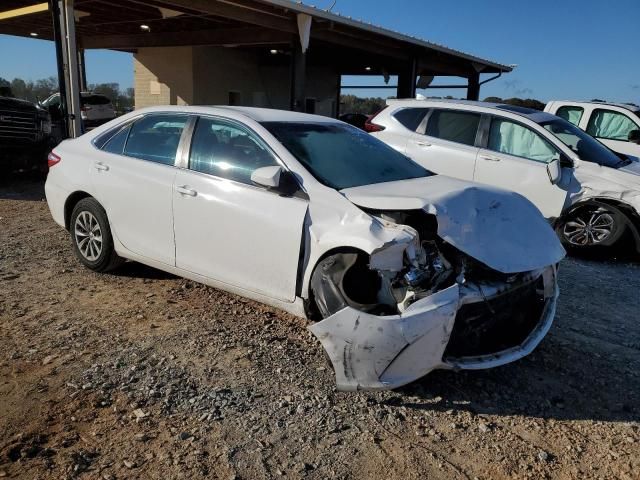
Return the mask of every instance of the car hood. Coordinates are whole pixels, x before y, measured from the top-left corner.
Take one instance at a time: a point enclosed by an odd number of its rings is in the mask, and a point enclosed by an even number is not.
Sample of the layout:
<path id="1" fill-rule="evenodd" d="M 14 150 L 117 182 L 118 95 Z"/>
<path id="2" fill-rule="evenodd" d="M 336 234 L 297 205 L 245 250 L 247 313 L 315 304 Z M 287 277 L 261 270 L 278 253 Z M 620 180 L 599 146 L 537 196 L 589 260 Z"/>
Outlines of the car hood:
<path id="1" fill-rule="evenodd" d="M 344 189 L 340 191 L 349 201 L 362 208 L 376 210 L 412 210 L 421 209 L 437 217 L 438 236 L 468 255 L 496 270 L 505 273 L 513 273 L 533 270 L 557 263 L 564 257 L 565 253 L 554 231 L 536 207 L 527 199 L 516 193 L 437 175 L 428 177 L 369 185 Z"/>

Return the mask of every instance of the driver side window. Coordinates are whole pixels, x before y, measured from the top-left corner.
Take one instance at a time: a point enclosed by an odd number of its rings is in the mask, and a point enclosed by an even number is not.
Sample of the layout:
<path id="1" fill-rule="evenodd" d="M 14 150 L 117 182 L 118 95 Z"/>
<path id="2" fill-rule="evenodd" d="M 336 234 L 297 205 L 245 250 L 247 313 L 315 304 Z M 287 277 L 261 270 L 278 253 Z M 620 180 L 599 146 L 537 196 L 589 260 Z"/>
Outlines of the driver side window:
<path id="1" fill-rule="evenodd" d="M 212 119 L 201 117 L 198 121 L 193 136 L 189 158 L 189 168 L 195 171 L 251 185 L 251 175 L 253 171 L 261 167 L 278 165 L 277 161 L 261 140 L 249 131 L 232 123 L 217 119 Z"/>
<path id="2" fill-rule="evenodd" d="M 560 154 L 556 148 L 534 131 L 520 124 L 504 119 L 494 118 L 491 123 L 487 148 L 494 151 L 516 156 L 543 163 L 548 163 L 555 159 L 560 159 Z"/>

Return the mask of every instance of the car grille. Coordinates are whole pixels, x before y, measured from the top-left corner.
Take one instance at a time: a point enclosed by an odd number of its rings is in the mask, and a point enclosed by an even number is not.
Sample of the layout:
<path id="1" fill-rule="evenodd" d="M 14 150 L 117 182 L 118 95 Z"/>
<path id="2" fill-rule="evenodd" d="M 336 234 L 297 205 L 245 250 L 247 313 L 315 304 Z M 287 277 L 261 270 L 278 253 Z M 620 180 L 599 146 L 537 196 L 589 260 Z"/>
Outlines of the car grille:
<path id="1" fill-rule="evenodd" d="M 495 297 L 482 301 L 463 305 L 457 313 L 454 325 L 444 356 L 444 360 L 495 354 L 522 344 L 536 327 L 541 320 L 545 303 L 542 292 L 542 277 L 537 280 L 516 287 Z"/>
<path id="2" fill-rule="evenodd" d="M 13 139 L 28 140 L 32 141 L 36 139 L 37 133 L 37 123 L 35 113 L 31 112 L 24 112 L 4 109 L 6 110 L 0 110 L 0 139 Z"/>

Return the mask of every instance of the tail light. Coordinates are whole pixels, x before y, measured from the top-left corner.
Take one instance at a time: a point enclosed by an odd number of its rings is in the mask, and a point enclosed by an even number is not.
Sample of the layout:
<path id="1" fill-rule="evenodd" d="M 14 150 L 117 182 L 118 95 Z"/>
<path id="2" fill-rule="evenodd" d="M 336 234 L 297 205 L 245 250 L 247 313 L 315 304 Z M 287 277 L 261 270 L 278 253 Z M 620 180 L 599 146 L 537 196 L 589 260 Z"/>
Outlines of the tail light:
<path id="1" fill-rule="evenodd" d="M 372 121 L 383 109 L 382 109 L 370 116 L 369 116 L 364 125 L 364 130 L 369 133 L 382 131 L 386 128 L 384 126 L 377 124 Z"/>
<path id="2" fill-rule="evenodd" d="M 48 155 L 47 159 L 48 167 L 50 168 L 55 165 L 59 163 L 61 161 L 61 157 L 54 153 L 55 152 L 50 152 Z"/>

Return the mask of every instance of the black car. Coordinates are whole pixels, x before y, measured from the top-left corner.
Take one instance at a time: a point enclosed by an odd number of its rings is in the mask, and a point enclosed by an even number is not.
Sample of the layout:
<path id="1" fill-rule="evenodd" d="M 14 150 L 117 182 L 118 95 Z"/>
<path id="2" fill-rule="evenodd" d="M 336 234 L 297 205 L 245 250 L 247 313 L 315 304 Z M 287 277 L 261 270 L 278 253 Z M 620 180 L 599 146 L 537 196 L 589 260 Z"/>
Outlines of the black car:
<path id="1" fill-rule="evenodd" d="M 33 103 L 23 100 L 7 97 L 0 97 L 0 170 L 5 171 L 38 169 L 46 172 L 47 154 L 52 147 L 51 134 L 51 120 L 48 111 Z"/>
<path id="2" fill-rule="evenodd" d="M 340 115 L 339 120 L 343 121 L 363 130 L 365 129 L 365 124 L 369 116 L 361 113 L 347 113 Z"/>

